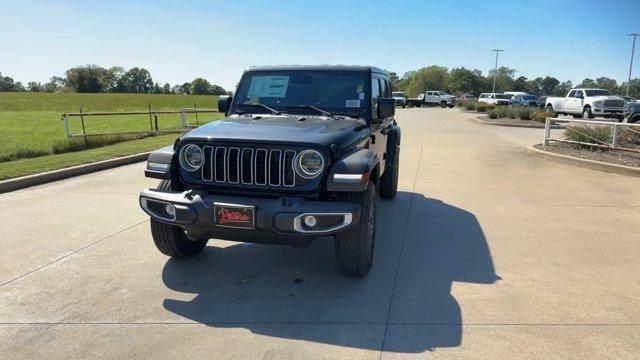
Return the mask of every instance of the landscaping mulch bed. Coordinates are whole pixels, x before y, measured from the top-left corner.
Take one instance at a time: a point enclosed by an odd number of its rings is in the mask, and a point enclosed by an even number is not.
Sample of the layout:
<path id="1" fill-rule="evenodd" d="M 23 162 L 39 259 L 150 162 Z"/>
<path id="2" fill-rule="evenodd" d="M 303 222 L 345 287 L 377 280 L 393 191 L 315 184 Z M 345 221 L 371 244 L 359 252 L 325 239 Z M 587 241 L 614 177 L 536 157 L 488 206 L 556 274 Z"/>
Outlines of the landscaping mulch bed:
<path id="1" fill-rule="evenodd" d="M 572 144 L 552 142 L 545 148 L 540 144 L 533 146 L 537 149 L 563 155 L 584 159 L 604 162 L 612 164 L 621 165 L 632 167 L 640 168 L 640 153 L 636 153 L 624 151 L 598 150 L 585 148 Z"/>
<path id="2" fill-rule="evenodd" d="M 502 118 L 492 119 L 487 115 L 481 115 L 476 118 L 484 122 L 497 125 L 514 126 L 520 126 L 536 128 L 544 128 L 546 124 L 538 122 L 534 120 L 522 120 L 517 118 L 513 119 L 509 118 Z M 556 125 L 552 125 L 552 128 L 560 128 Z M 477 114 L 482 114 L 481 112 Z"/>

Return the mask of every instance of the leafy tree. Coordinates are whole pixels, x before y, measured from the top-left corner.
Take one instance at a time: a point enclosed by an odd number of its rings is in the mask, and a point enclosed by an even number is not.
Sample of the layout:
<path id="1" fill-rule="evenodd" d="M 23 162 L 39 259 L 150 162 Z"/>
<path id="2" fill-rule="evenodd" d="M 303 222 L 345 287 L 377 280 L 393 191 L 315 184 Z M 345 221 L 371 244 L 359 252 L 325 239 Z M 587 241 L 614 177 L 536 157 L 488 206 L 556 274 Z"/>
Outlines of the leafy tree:
<path id="1" fill-rule="evenodd" d="M 41 83 L 31 81 L 33 82 L 28 82 L 27 87 L 28 91 L 31 92 L 42 92 L 43 90 L 43 86 Z"/>
<path id="2" fill-rule="evenodd" d="M 541 84 L 541 89 L 543 94 L 552 94 L 554 90 L 560 83 L 560 81 L 553 77 L 546 76 L 542 81 Z"/>
<path id="3" fill-rule="evenodd" d="M 51 77 L 50 81 L 44 84 L 43 87 L 43 91 L 46 92 L 56 92 L 61 90 L 65 85 L 65 81 L 62 77 L 56 76 L 52 76 L 54 77 Z"/>
<path id="4" fill-rule="evenodd" d="M 415 96 L 429 90 L 437 90 L 445 88 L 445 81 L 448 76 L 447 68 L 439 66 L 433 65 L 428 67 L 422 68 L 409 77 L 408 83 L 406 87 L 406 91 L 409 96 Z"/>
<path id="5" fill-rule="evenodd" d="M 597 87 L 597 86 L 596 82 L 592 79 L 588 78 L 586 78 L 576 87 L 583 88 L 593 88 Z"/>
<path id="6" fill-rule="evenodd" d="M 398 73 L 392 72 L 388 72 L 390 79 L 392 85 L 395 85 L 400 79 L 397 74 Z"/>
<path id="7" fill-rule="evenodd" d="M 211 93 L 211 86 L 210 82 L 205 79 L 198 77 L 191 82 L 191 93 L 197 95 L 207 95 Z"/>
<path id="8" fill-rule="evenodd" d="M 503 66 L 495 70 L 491 70 L 488 77 L 493 83 L 494 73 L 496 74 L 496 85 L 495 89 L 497 93 L 498 92 L 510 91 L 513 89 L 514 77 L 516 70 Z"/>
<path id="9" fill-rule="evenodd" d="M 108 89 L 107 76 L 107 70 L 96 65 L 86 65 L 68 69 L 66 72 L 66 84 L 72 88 L 77 92 L 82 93 L 93 93 L 104 92 Z"/>
<path id="10" fill-rule="evenodd" d="M 615 93 L 619 92 L 620 88 L 619 88 L 616 80 L 606 77 L 600 77 L 596 79 L 596 84 L 598 88 L 601 88 L 606 89 L 613 93 Z"/>
<path id="11" fill-rule="evenodd" d="M 521 76 L 514 80 L 513 85 L 513 90 L 516 91 L 528 92 L 527 85 L 527 78 L 523 76 Z"/>
<path id="12" fill-rule="evenodd" d="M 191 83 L 187 82 L 179 86 L 179 88 L 177 92 L 179 94 L 191 94 Z"/>
<path id="13" fill-rule="evenodd" d="M 121 82 L 126 92 L 133 93 L 150 93 L 153 89 L 154 84 L 151 76 L 148 70 L 142 68 L 134 67 L 124 73 L 120 79 Z"/>
<path id="14" fill-rule="evenodd" d="M 171 94 L 172 92 L 172 91 L 171 87 L 169 83 L 165 83 L 163 86 L 163 93 L 166 94 Z"/>
<path id="15" fill-rule="evenodd" d="M 455 68 L 450 71 L 445 83 L 445 88 L 452 93 L 459 95 L 465 93 L 478 94 L 482 92 L 483 83 L 484 83 L 482 74 L 480 70 L 471 70 L 463 67 L 461 68 Z"/>
<path id="16" fill-rule="evenodd" d="M 570 81 L 565 81 L 558 85 L 554 90 L 552 94 L 552 95 L 557 96 L 565 96 L 573 87 L 573 83 Z"/>
<path id="17" fill-rule="evenodd" d="M 227 93 L 227 91 L 223 88 L 220 86 L 215 84 L 211 86 L 211 95 L 226 95 Z"/>
<path id="18" fill-rule="evenodd" d="M 0 92 L 19 92 L 24 91 L 26 90 L 23 85 L 19 82 L 15 82 L 13 78 L 6 76 L 2 76 L 2 74 L 0 71 Z"/>
<path id="19" fill-rule="evenodd" d="M 526 90 L 528 93 L 536 95 L 541 95 L 542 93 L 542 86 L 543 78 L 539 77 L 534 79 L 527 81 Z"/>

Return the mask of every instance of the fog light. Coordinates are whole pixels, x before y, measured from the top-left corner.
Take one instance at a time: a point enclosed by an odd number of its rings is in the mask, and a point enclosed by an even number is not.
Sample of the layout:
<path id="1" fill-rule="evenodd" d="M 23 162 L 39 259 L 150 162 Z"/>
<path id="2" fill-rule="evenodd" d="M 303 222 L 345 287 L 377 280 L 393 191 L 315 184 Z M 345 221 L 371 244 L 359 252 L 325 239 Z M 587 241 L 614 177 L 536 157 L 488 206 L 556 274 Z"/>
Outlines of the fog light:
<path id="1" fill-rule="evenodd" d="M 317 220 L 315 216 L 314 216 L 309 215 L 304 217 L 304 222 L 307 227 L 312 228 L 316 226 L 317 224 Z"/>
<path id="2" fill-rule="evenodd" d="M 165 207 L 165 212 L 172 217 L 174 217 L 176 212 L 176 211 L 175 207 L 171 204 L 167 204 Z"/>

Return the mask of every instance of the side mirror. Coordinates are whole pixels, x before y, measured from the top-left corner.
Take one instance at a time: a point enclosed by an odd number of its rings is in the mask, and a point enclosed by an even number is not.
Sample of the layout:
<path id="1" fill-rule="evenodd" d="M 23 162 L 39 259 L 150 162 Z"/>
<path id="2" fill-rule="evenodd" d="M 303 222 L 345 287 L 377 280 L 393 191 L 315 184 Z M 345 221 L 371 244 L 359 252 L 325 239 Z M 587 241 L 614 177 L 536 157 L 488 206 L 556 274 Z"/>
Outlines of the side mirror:
<path id="1" fill-rule="evenodd" d="M 391 117 L 395 115 L 395 103 L 393 98 L 379 98 L 378 101 L 378 106 L 377 110 L 378 114 L 378 118 L 384 118 Z"/>
<path id="2" fill-rule="evenodd" d="M 218 111 L 222 113 L 227 114 L 232 101 L 232 96 L 222 95 L 218 97 Z"/>

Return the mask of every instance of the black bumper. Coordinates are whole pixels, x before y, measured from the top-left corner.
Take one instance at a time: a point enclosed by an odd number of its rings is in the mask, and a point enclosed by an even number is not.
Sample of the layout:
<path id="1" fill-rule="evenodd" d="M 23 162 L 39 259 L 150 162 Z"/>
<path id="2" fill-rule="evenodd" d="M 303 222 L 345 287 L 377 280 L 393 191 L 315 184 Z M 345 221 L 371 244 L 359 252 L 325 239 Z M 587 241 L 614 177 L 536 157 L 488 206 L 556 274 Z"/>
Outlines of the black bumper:
<path id="1" fill-rule="evenodd" d="M 360 216 L 360 208 L 358 204 L 345 202 L 311 201 L 298 197 L 260 198 L 216 195 L 201 191 L 195 191 L 175 192 L 151 189 L 144 189 L 140 194 L 140 204 L 143 210 L 154 219 L 182 227 L 192 238 L 215 238 L 236 241 L 260 243 L 270 243 L 292 245 L 306 245 L 312 240 L 321 236 L 334 235 L 348 229 L 358 223 Z M 235 204 L 255 207 L 255 225 L 253 229 L 232 228 L 219 226 L 214 223 L 214 203 Z M 300 216 L 305 214 L 325 216 L 321 214 L 344 214 L 344 222 L 326 229 L 302 229 L 295 223 L 300 224 Z M 171 217 L 153 210 L 161 207 L 149 205 L 170 204 L 175 207 L 175 216 Z"/>

